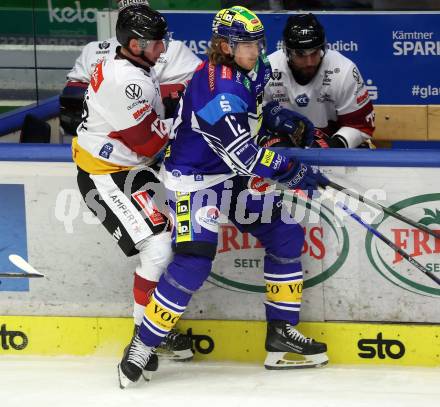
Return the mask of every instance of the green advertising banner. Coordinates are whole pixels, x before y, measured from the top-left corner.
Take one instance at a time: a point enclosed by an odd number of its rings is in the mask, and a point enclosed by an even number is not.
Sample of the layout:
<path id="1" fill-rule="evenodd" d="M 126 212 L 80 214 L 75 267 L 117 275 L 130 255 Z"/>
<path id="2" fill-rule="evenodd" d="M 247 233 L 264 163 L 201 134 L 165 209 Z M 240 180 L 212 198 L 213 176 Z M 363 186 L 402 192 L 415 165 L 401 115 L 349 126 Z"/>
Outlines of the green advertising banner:
<path id="1" fill-rule="evenodd" d="M 108 9 L 116 9 L 117 0 L 2 0 L 0 7 L 0 44 L 23 45 L 38 44 L 61 45 L 82 45 L 96 39 L 96 12 Z M 194 10 L 198 9 L 213 10 L 221 8 L 220 0 L 150 0 L 150 6 L 159 10 Z"/>

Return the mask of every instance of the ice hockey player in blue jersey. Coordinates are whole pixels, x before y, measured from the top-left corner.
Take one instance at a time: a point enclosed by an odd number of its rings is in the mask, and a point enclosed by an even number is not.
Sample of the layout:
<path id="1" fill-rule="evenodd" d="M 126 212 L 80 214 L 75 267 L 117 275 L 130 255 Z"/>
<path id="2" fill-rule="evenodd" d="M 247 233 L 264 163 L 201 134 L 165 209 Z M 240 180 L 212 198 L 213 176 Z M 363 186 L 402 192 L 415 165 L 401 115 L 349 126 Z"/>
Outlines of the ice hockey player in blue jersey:
<path id="1" fill-rule="evenodd" d="M 225 216 L 243 232 L 249 232 L 265 246 L 264 273 L 267 291 L 265 304 L 267 325 L 265 368 L 272 369 L 321 366 L 327 363 L 326 345 L 306 337 L 295 328 L 299 321 L 303 276 L 300 258 L 304 240 L 304 231 L 283 208 L 282 199 L 275 191 L 269 191 L 258 199 L 250 192 L 255 176 L 268 178 L 290 189 L 302 189 L 311 195 L 317 188 L 328 184 L 327 178 L 306 164 L 290 159 L 267 148 L 259 147 L 256 138 L 266 127 L 273 131 L 294 132 L 301 127 L 308 134 L 312 132 L 303 116 L 281 108 L 275 101 L 262 108 L 263 90 L 271 75 L 270 65 L 265 55 L 265 40 L 263 24 L 254 13 L 243 7 L 235 6 L 218 12 L 213 21 L 213 36 L 208 61 L 201 65 L 195 73 L 179 106 L 173 128 L 175 138 L 168 151 L 160 173 L 167 189 L 173 220 L 173 242 L 174 258 L 161 278 L 146 308 L 144 319 L 137 336 L 126 353 L 118 368 L 121 387 L 137 381 L 146 362 L 167 333 L 172 329 L 185 310 L 192 296 L 208 277 L 216 253 L 220 216 Z"/>

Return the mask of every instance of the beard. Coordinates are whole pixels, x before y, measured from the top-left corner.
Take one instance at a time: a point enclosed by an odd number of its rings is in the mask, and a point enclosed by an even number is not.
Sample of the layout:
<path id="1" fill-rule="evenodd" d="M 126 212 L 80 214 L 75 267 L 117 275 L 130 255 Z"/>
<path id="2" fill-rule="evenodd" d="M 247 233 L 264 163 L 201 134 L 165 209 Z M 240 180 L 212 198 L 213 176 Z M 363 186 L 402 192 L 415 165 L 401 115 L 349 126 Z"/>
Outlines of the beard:
<path id="1" fill-rule="evenodd" d="M 321 64 L 321 61 L 318 65 L 313 67 L 299 68 L 296 67 L 289 63 L 289 67 L 296 82 L 301 85 L 305 85 L 309 83 L 316 75 Z"/>

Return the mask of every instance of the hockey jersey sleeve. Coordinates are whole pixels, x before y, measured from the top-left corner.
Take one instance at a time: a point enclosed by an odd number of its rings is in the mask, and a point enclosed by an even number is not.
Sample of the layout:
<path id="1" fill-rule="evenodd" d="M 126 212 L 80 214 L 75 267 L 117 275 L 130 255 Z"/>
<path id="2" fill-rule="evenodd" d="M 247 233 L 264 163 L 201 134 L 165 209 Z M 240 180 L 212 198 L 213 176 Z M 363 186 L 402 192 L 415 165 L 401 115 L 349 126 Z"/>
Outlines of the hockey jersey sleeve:
<path id="1" fill-rule="evenodd" d="M 97 47 L 98 41 L 93 41 L 84 46 L 80 54 L 76 60 L 73 67 L 67 75 L 68 82 L 76 82 L 89 83 L 91 75 L 98 61 L 96 59 L 95 54 L 95 50 Z"/>
<path id="2" fill-rule="evenodd" d="M 151 78 L 138 76 L 134 79 L 118 82 L 114 84 L 111 95 L 101 95 L 101 102 L 94 107 L 111 125 L 114 130 L 109 133 L 109 137 L 120 141 L 130 149 L 138 154 L 149 157 L 153 157 L 167 144 L 169 137 L 169 125 L 158 115 L 161 104 L 159 88 L 154 86 Z M 92 77 L 90 85 L 93 92 L 99 93 L 99 71 L 101 64 L 99 64 Z"/>
<path id="3" fill-rule="evenodd" d="M 202 62 L 182 41 L 171 41 L 168 49 L 166 53 L 161 55 L 155 66 L 157 77 L 161 85 L 178 84 L 186 86 L 188 82 L 191 78 L 198 65 Z"/>
<path id="4" fill-rule="evenodd" d="M 213 151 L 236 173 L 242 175 L 255 175 L 267 178 L 273 178 L 286 171 L 290 161 L 285 157 L 271 150 L 257 146 L 253 140 L 248 120 L 248 103 L 236 93 L 223 92 L 218 94 L 203 107 L 195 113 L 199 127 L 199 131 Z"/>
<path id="5" fill-rule="evenodd" d="M 365 85 L 361 75 L 355 64 L 351 64 L 340 87 L 335 103 L 336 103 L 337 117 L 339 129 L 336 134 L 343 138 L 348 147 L 356 147 L 363 142 L 369 139 L 373 135 L 374 129 L 374 113 L 373 106 L 369 97 L 368 90 Z"/>

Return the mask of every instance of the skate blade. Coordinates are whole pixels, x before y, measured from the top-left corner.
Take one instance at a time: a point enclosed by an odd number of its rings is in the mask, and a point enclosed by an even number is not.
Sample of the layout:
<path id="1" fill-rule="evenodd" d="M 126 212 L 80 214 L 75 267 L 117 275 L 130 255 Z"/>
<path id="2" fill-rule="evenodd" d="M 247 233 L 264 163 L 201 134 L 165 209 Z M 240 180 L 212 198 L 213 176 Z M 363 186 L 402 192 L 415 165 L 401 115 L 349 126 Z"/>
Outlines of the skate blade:
<path id="1" fill-rule="evenodd" d="M 264 365 L 266 369 L 271 370 L 295 369 L 302 368 L 311 368 L 325 366 L 328 362 L 328 357 L 326 353 L 323 353 L 311 355 L 303 355 L 295 353 L 285 352 L 268 352 Z"/>
<path id="2" fill-rule="evenodd" d="M 153 374 L 153 372 L 152 371 L 144 370 L 142 372 L 142 376 L 145 382 L 147 382 L 151 381 Z"/>
<path id="3" fill-rule="evenodd" d="M 187 349 L 178 351 L 172 351 L 160 349 L 156 349 L 156 353 L 159 358 L 163 359 L 176 361 L 181 362 L 189 361 L 189 360 L 193 359 L 194 355 L 191 349 Z"/>
<path id="4" fill-rule="evenodd" d="M 118 376 L 119 384 L 120 389 L 124 389 L 132 383 L 124 374 L 121 369 L 120 364 L 118 364 L 117 368 L 118 372 Z"/>
<path id="5" fill-rule="evenodd" d="M 118 373 L 119 385 L 120 389 L 124 389 L 130 386 L 132 386 L 138 383 L 138 381 L 132 381 L 123 373 L 121 369 L 120 365 L 119 363 L 117 367 Z"/>

